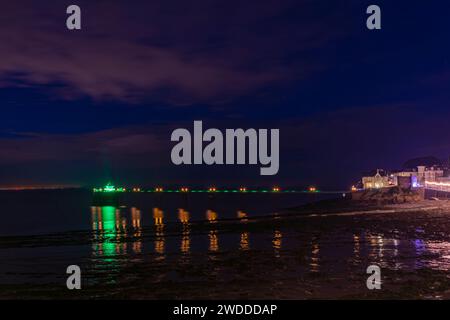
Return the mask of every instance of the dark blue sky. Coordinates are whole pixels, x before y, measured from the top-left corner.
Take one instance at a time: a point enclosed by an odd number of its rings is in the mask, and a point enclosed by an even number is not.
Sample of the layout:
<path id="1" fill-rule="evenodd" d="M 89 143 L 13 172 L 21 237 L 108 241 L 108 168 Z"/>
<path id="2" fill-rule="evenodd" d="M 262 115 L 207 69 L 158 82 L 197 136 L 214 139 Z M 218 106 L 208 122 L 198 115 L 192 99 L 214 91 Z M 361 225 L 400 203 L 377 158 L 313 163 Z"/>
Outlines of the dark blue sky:
<path id="1" fill-rule="evenodd" d="M 173 183 L 202 184 L 244 184 L 318 185 L 331 188 L 347 188 L 365 171 L 378 167 L 397 168 L 408 158 L 430 155 L 446 158 L 450 155 L 449 111 L 450 5 L 447 1 L 293 1 L 135 1 L 131 4 L 120 1 L 77 1 L 82 9 L 82 30 L 73 32 L 65 28 L 65 9 L 71 1 L 18 1 L 3 5 L 0 27 L 0 120 L 0 185 L 99 185 L 110 179 L 120 184 L 151 185 Z M 234 128 L 279 128 L 281 137 L 280 172 L 276 177 L 261 177 L 257 166 L 206 167 L 174 166 L 170 160 L 170 135 L 173 129 L 181 127 L 191 128 L 193 120 L 203 120 L 205 127 Z M 370 31 L 365 27 L 366 9 L 369 4 L 378 4 L 382 11 L 382 30 Z"/>

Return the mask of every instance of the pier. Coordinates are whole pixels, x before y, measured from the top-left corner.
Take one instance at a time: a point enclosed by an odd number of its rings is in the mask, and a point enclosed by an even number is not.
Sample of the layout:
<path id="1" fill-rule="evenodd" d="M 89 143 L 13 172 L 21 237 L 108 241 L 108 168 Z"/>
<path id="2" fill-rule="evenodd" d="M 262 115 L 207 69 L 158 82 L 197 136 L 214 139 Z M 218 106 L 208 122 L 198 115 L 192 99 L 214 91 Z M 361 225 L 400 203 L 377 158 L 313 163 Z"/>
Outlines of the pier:
<path id="1" fill-rule="evenodd" d="M 264 193 L 279 194 L 292 193 L 313 194 L 317 193 L 322 194 L 346 194 L 351 192 L 348 190 L 344 191 L 328 190 L 320 190 L 315 187 L 310 187 L 306 189 L 299 189 L 291 188 L 283 189 L 277 186 L 270 188 L 249 188 L 245 187 L 233 188 L 218 188 L 214 187 L 206 188 L 191 188 L 187 187 L 173 188 L 156 187 L 152 188 L 147 188 L 134 187 L 130 188 L 120 187 L 115 187 L 111 185 L 108 185 L 102 188 L 93 188 L 93 192 L 98 194 L 125 193 L 207 193 L 211 194 L 218 193 Z"/>

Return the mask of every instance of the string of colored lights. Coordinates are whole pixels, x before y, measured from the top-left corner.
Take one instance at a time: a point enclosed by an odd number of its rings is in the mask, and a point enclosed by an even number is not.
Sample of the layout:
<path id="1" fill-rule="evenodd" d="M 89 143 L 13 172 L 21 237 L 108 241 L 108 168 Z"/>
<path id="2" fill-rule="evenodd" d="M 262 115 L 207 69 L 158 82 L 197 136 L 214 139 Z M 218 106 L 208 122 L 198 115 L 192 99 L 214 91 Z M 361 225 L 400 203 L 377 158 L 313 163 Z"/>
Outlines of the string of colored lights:
<path id="1" fill-rule="evenodd" d="M 441 186 L 450 187 L 450 183 L 441 182 L 437 182 L 427 181 L 425 183 L 426 185 L 430 185 Z"/>
<path id="2" fill-rule="evenodd" d="M 132 188 L 116 187 L 108 183 L 106 186 L 99 188 L 93 188 L 93 192 L 98 193 L 115 193 L 132 192 L 137 193 L 141 192 L 146 193 L 318 193 L 339 194 L 337 193 L 345 194 L 350 191 L 322 191 L 313 186 L 309 187 L 307 190 L 287 189 L 282 189 L 277 186 L 270 189 L 256 188 L 258 189 L 249 189 L 246 187 L 241 187 L 237 189 L 222 188 L 211 187 L 207 189 L 191 189 L 187 187 L 183 187 L 175 189 L 171 188 L 166 189 L 162 187 L 159 187 L 147 189 L 135 187 Z M 450 190 L 450 182 L 443 182 L 425 181 L 425 188 L 443 190 Z M 350 190 L 354 192 L 358 190 L 354 187 Z"/>
<path id="3" fill-rule="evenodd" d="M 323 191 L 319 190 L 315 187 L 310 187 L 306 190 L 288 189 L 284 190 L 277 186 L 270 189 L 264 188 L 250 189 L 246 187 L 241 187 L 237 189 L 229 188 L 222 188 L 211 187 L 207 189 L 191 189 L 187 187 L 183 187 L 175 189 L 171 188 L 166 189 L 162 187 L 158 187 L 147 189 L 135 187 L 131 188 L 117 187 L 109 184 L 104 187 L 98 188 L 93 188 L 93 192 L 110 193 L 130 192 L 151 193 L 343 193 L 343 191 Z"/>

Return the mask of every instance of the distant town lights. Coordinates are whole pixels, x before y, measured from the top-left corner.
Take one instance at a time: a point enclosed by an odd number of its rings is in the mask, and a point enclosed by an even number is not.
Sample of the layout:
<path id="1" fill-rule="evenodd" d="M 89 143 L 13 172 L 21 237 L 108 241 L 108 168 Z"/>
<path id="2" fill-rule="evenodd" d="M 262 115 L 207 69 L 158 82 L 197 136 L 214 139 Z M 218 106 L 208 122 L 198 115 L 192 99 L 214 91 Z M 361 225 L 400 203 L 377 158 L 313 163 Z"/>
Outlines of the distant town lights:
<path id="1" fill-rule="evenodd" d="M 436 182 L 426 181 L 425 184 L 440 186 L 443 186 L 450 187 L 450 183 L 438 182 Z"/>
<path id="2" fill-rule="evenodd" d="M 177 193 L 175 192 L 184 193 L 305 193 L 303 192 L 315 193 L 324 192 L 319 190 L 314 186 L 309 186 L 306 190 L 302 190 L 288 189 L 284 190 L 277 186 L 273 186 L 272 188 L 256 188 L 248 189 L 247 187 L 231 188 L 217 188 L 213 186 L 207 188 L 193 189 L 184 186 L 177 189 L 170 189 L 165 190 L 164 188 L 159 186 L 151 189 L 147 189 L 139 187 L 126 188 L 124 187 L 116 187 L 111 184 L 106 185 L 106 186 L 98 188 L 92 188 L 93 193 L 126 193 L 131 192 L 136 193 L 140 192 L 161 193 Z M 356 187 L 352 185 L 352 191 L 357 191 Z M 446 184 L 439 184 L 442 186 L 450 186 L 450 183 Z M 337 193 L 341 193 L 344 191 L 336 192 Z M 434 184 L 439 185 L 438 182 Z"/>

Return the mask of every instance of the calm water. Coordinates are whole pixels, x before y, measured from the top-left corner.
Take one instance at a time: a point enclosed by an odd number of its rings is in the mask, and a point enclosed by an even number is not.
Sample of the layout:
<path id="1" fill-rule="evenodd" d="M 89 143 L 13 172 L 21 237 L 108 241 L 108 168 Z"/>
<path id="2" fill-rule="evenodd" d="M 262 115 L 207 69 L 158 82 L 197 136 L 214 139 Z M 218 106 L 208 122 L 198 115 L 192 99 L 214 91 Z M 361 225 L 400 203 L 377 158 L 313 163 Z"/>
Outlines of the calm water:
<path id="1" fill-rule="evenodd" d="M 141 193 L 128 193 L 119 195 L 114 210 L 114 216 L 120 224 L 130 225 L 138 213 L 141 226 L 152 226 L 155 222 L 155 214 L 160 215 L 164 224 L 179 223 L 182 214 L 191 221 L 209 220 L 213 214 L 216 219 L 233 219 L 243 215 L 254 216 L 274 214 L 283 209 L 318 200 L 336 197 L 336 195 L 304 194 L 211 194 L 189 194 L 167 193 L 163 194 Z M 30 235 L 70 231 L 91 230 L 95 220 L 110 219 L 110 207 L 96 203 L 91 192 L 86 190 L 57 190 L 49 191 L 0 192 L 1 213 L 0 236 L 15 235 Z"/>
<path id="2" fill-rule="evenodd" d="M 315 216 L 283 217 L 281 208 L 309 201 L 304 195 L 252 195 L 248 197 L 229 195 L 211 198 L 206 195 L 166 195 L 158 197 L 140 195 L 122 199 L 121 206 L 92 206 L 90 193 L 72 191 L 68 192 L 44 192 L 36 199 L 36 193 L 2 195 L 4 207 L 1 226 L 3 235 L 0 239 L 0 298 L 166 298 L 194 299 L 199 298 L 259 299 L 358 298 L 450 298 L 450 213 L 444 212 L 380 214 L 319 217 Z M 65 289 L 66 269 L 69 264 L 80 265 L 83 275 L 82 290 L 76 292 Z M 367 291 L 365 269 L 371 264 L 378 264 L 382 270 L 382 291 Z"/>

